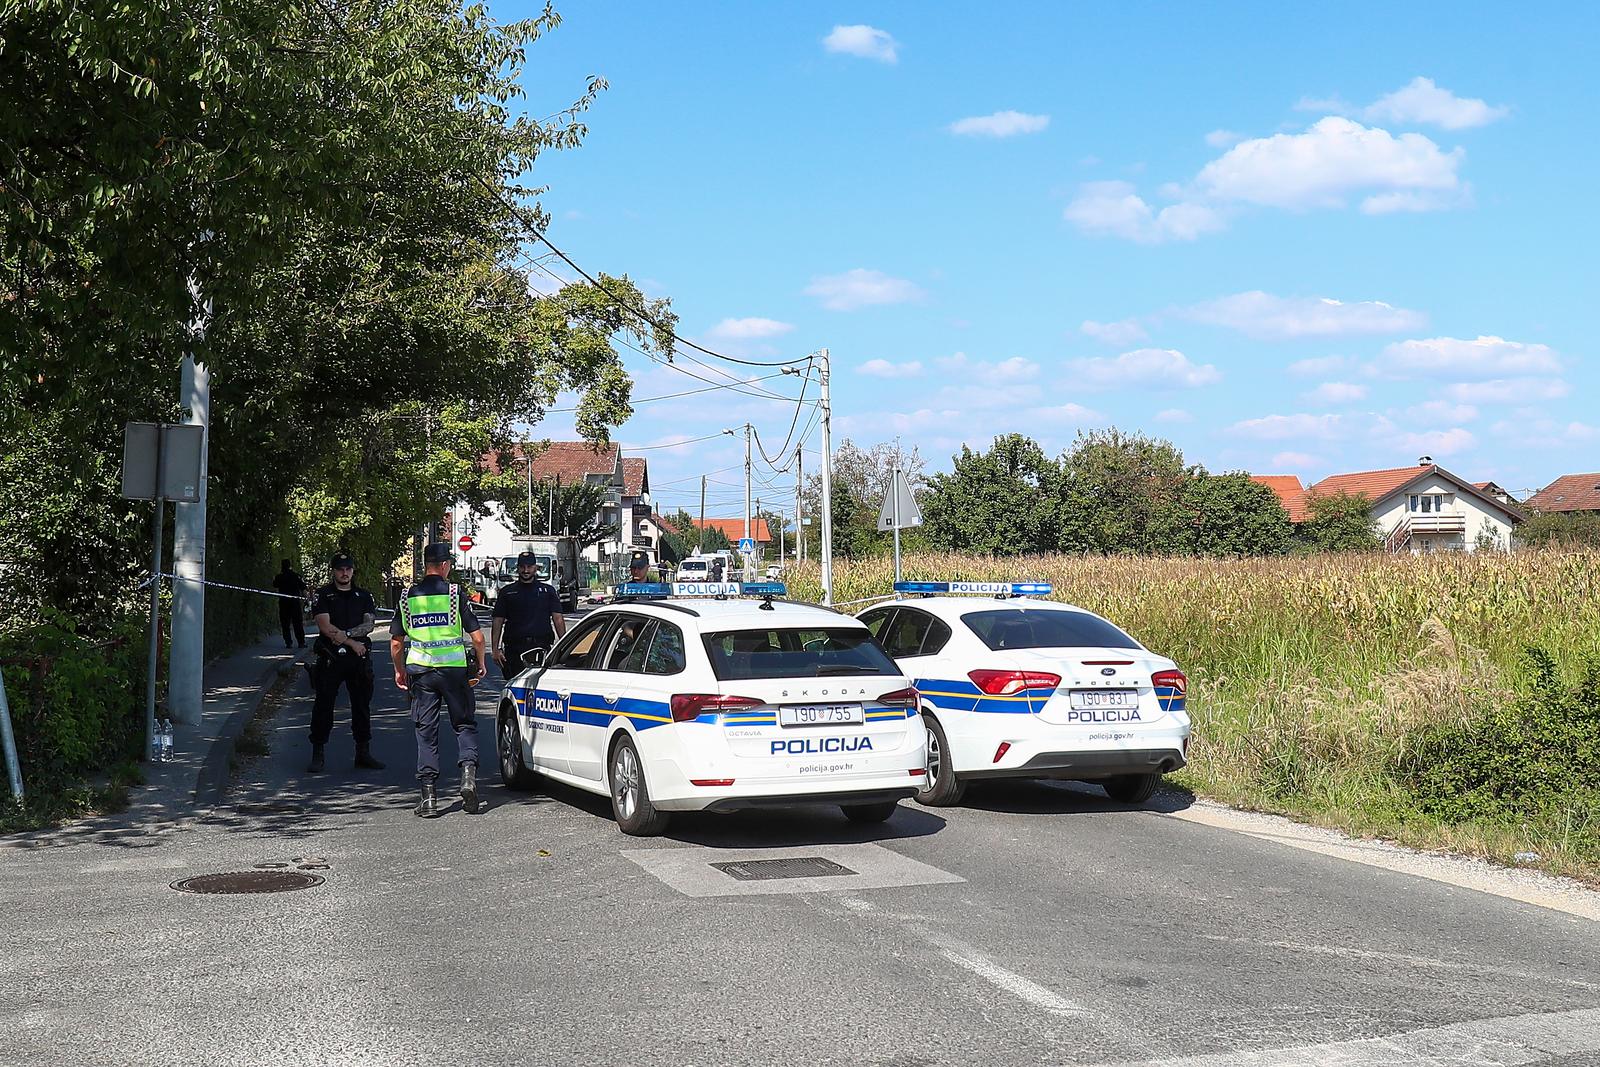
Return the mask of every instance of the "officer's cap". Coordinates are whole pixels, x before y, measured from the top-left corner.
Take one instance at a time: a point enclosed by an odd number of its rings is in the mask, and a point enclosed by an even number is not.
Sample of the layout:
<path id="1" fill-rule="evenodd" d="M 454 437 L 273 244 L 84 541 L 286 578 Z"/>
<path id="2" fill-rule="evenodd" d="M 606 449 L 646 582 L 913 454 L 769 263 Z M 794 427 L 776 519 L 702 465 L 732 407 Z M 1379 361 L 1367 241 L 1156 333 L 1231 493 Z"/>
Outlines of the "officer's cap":
<path id="1" fill-rule="evenodd" d="M 425 563 L 430 564 L 453 562 L 454 558 L 451 546 L 448 542 L 435 542 L 427 545 L 424 550 L 423 557 Z"/>
<path id="2" fill-rule="evenodd" d="M 526 565 L 537 565 L 538 561 L 537 553 L 530 551 L 523 551 L 517 555 L 517 562 L 519 566 Z"/>
<path id="3" fill-rule="evenodd" d="M 347 553 L 342 551 L 334 554 L 331 559 L 330 568 L 335 569 L 343 567 L 349 567 L 353 568 L 355 564 L 353 557 Z"/>
<path id="4" fill-rule="evenodd" d="M 648 567 L 649 563 L 648 556 L 641 552 L 636 552 L 631 555 L 629 563 L 630 569 Z"/>

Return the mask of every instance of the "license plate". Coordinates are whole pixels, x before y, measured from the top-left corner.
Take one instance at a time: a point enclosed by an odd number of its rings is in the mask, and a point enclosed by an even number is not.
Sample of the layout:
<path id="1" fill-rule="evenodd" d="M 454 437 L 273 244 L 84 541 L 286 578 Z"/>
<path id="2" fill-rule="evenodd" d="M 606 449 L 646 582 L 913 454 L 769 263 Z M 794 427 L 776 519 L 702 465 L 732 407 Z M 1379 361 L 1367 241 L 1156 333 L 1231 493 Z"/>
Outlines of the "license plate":
<path id="1" fill-rule="evenodd" d="M 1109 689 L 1107 690 L 1071 690 L 1071 707 L 1075 709 L 1138 708 L 1138 691 L 1133 689 Z"/>
<path id="2" fill-rule="evenodd" d="M 814 726 L 864 723 L 864 710 L 861 704 L 830 704 L 826 705 L 783 705 L 779 707 L 779 721 L 781 726 Z"/>

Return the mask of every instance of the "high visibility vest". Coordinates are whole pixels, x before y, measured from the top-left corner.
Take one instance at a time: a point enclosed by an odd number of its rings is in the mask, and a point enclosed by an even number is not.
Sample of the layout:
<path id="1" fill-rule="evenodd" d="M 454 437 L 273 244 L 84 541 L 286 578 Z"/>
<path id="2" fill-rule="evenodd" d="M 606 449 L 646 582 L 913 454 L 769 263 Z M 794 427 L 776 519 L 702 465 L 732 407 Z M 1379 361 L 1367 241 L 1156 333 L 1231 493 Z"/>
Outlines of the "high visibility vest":
<path id="1" fill-rule="evenodd" d="M 456 587 L 450 585 L 444 594 L 419 594 L 413 588 L 400 606 L 404 629 L 409 638 L 409 646 L 406 658 L 407 665 L 426 668 L 467 667 L 465 633 L 460 614 Z"/>

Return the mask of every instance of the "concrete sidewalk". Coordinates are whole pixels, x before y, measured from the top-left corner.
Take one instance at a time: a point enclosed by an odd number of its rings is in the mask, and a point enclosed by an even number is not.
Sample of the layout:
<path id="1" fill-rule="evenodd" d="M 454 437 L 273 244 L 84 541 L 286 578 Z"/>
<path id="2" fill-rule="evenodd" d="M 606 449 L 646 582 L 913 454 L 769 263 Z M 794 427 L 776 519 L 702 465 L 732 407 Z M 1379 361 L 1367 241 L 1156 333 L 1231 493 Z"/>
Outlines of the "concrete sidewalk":
<path id="1" fill-rule="evenodd" d="M 205 694 L 200 723 L 175 725 L 173 761 L 164 763 L 145 761 L 142 765 L 146 783 L 131 790 L 128 805 L 123 811 L 49 829 L 0 837 L 0 847 L 43 847 L 99 838 L 167 832 L 216 804 L 227 784 L 230 758 L 235 744 L 273 686 L 292 672 L 299 673 L 301 660 L 310 653 L 310 648 L 286 649 L 277 634 L 205 665 L 203 678 Z M 305 690 L 303 678 L 290 678 L 289 685 Z"/>

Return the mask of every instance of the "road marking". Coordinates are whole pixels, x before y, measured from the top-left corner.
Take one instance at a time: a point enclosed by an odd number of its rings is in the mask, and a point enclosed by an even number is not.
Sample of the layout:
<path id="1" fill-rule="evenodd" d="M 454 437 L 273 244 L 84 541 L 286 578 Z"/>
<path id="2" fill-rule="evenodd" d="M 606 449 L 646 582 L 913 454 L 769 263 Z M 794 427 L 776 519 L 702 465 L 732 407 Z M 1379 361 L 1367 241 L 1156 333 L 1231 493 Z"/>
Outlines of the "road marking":
<path id="1" fill-rule="evenodd" d="M 1038 1008 L 1056 1016 L 1086 1017 L 1090 1015 L 1089 1009 L 1023 976 L 1003 967 L 965 943 L 945 937 L 927 929 L 913 926 L 913 931 L 936 948 L 945 959 L 972 972 L 999 989 L 1015 996 Z"/>
<path id="2" fill-rule="evenodd" d="M 1505 1067 L 1536 1064 L 1549 1058 L 1600 1051 L 1600 1009 L 1582 1009 L 1564 1012 L 1529 1014 L 1450 1024 L 1377 1038 L 1331 1042 L 1277 1049 L 1203 1054 L 1119 1064 L 1115 1067 L 1345 1067 L 1466 1067 L 1485 1063 Z"/>
<path id="3" fill-rule="evenodd" d="M 1383 842 L 1352 839 L 1334 831 L 1303 825 L 1282 817 L 1240 811 L 1201 801 L 1186 809 L 1169 812 L 1152 812 L 1158 817 L 1188 821 L 1327 856 L 1405 874 L 1559 911 L 1573 916 L 1600 921 L 1600 894 L 1574 881 L 1530 870 L 1501 868 L 1481 860 L 1425 854 Z"/>

